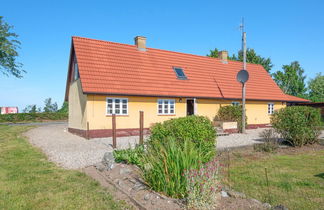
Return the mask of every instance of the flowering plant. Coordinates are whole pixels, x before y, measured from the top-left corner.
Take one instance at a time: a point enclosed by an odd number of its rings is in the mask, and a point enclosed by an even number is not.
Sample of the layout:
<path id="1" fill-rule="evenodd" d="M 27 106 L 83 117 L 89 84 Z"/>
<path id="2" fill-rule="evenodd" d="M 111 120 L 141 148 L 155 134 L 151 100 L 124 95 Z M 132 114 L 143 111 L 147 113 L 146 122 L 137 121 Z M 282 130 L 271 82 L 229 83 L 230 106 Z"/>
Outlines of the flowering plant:
<path id="1" fill-rule="evenodd" d="M 195 169 L 185 170 L 184 173 L 187 183 L 186 189 L 188 194 L 187 199 L 188 207 L 195 209 L 209 209 L 215 206 L 217 202 L 217 193 L 221 190 L 219 174 L 218 176 L 221 165 L 218 160 L 215 159 L 201 166 L 199 169 Z"/>

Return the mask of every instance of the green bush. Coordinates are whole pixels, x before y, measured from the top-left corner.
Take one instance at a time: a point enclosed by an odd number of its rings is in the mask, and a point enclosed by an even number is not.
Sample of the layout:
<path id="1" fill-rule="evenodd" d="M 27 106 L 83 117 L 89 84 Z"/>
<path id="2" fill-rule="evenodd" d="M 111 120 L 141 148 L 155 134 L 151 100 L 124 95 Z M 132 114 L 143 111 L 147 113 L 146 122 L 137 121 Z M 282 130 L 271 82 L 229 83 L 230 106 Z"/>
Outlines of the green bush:
<path id="1" fill-rule="evenodd" d="M 0 115 L 0 122 L 7 122 L 16 123 L 20 122 L 39 121 L 60 120 L 67 120 L 68 116 L 68 114 L 66 113 L 49 113 L 43 112 L 45 113 L 26 113 L 8 114 Z"/>
<path id="2" fill-rule="evenodd" d="M 143 164 L 142 171 L 143 177 L 147 184 L 154 190 L 175 198 L 183 198 L 187 196 L 186 188 L 187 184 L 186 178 L 184 175 L 184 171 L 190 169 L 198 169 L 201 163 L 202 159 L 201 152 L 197 148 L 195 144 L 189 139 L 185 139 L 181 142 L 176 140 L 172 138 L 164 138 L 163 141 L 149 141 L 147 145 L 147 149 L 143 157 Z"/>
<path id="3" fill-rule="evenodd" d="M 167 140 L 171 138 L 177 140 L 175 141 L 183 142 L 186 140 L 192 141 L 197 149 L 201 152 L 203 162 L 207 162 L 214 157 L 216 150 L 216 132 L 213 126 L 211 121 L 206 117 L 200 116 L 189 116 L 168 120 L 161 123 L 155 124 L 151 129 L 151 135 L 149 141 L 155 141 L 162 142 Z"/>
<path id="4" fill-rule="evenodd" d="M 144 150 L 144 146 L 142 145 L 136 145 L 134 149 L 130 148 L 130 149 L 119 150 L 115 150 L 113 153 L 114 157 L 116 162 L 124 162 L 128 164 L 134 164 L 140 166 L 142 165 L 142 160 L 141 160 Z"/>
<path id="5" fill-rule="evenodd" d="M 242 131 L 242 106 L 234 106 L 230 105 L 226 106 L 221 106 L 214 120 L 217 121 L 232 121 L 237 122 L 239 131 Z M 247 115 L 246 117 L 246 122 L 245 122 L 247 126 Z"/>
<path id="6" fill-rule="evenodd" d="M 278 137 L 277 136 L 274 130 L 275 129 L 267 129 L 263 131 L 262 131 L 260 135 L 260 136 L 264 142 L 264 143 L 259 144 L 255 144 L 254 146 L 254 150 L 258 152 L 275 152 L 279 147 Z"/>
<path id="7" fill-rule="evenodd" d="M 293 146 L 302 146 L 306 144 L 311 144 L 317 142 L 320 131 L 321 118 L 319 109 L 305 106 L 291 106 L 279 110 L 279 111 L 274 113 L 271 119 L 271 123 L 276 132 L 280 134 L 285 140 Z"/>

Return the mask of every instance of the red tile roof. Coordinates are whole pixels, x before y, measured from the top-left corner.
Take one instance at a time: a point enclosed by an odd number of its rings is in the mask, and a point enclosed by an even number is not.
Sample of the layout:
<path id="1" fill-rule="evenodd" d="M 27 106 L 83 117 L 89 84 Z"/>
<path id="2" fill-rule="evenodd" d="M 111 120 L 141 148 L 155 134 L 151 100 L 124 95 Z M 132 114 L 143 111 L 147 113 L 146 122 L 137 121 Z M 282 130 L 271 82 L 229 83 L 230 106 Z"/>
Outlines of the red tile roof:
<path id="1" fill-rule="evenodd" d="M 222 63 L 220 59 L 150 48 L 145 51 L 139 51 L 135 45 L 123 44 L 78 37 L 72 37 L 72 44 L 76 55 L 83 92 L 87 94 L 110 94 L 150 96 L 212 98 L 241 99 L 241 85 L 236 79 L 237 72 L 242 69 L 242 62 L 230 61 L 226 64 Z M 251 64 L 247 64 L 247 69 L 250 75 L 250 78 L 246 86 L 246 98 L 249 99 L 273 101 L 308 101 L 304 99 L 291 96 L 284 94 L 261 65 Z M 188 79 L 186 80 L 178 80 L 172 67 L 182 67 Z"/>

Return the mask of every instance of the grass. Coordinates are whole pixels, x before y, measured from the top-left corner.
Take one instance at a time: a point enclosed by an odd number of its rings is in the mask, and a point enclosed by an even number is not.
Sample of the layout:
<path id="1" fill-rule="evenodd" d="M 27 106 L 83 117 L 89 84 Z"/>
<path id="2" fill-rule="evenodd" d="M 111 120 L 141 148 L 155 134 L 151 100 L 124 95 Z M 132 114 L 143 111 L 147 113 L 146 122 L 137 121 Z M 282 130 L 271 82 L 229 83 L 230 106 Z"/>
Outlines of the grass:
<path id="1" fill-rule="evenodd" d="M 232 153 L 230 174 L 232 187 L 236 190 L 244 193 L 249 197 L 255 198 L 264 202 L 268 202 L 273 205 L 277 205 L 281 204 L 291 209 L 323 209 L 324 205 L 324 150 L 312 150 L 305 152 L 305 151 L 298 154 L 291 154 L 287 155 L 283 154 L 268 154 L 257 158 L 254 154 L 250 155 L 239 153 Z M 266 183 L 265 172 L 265 168 L 267 168 L 269 180 L 269 194 Z"/>
<path id="2" fill-rule="evenodd" d="M 95 181 L 81 172 L 72 170 L 65 170 L 58 167 L 46 159 L 45 155 L 35 148 L 30 145 L 21 134 L 31 128 L 26 126 L 0 126 L 0 209 L 121 209 L 126 207 L 126 204 L 114 201 L 111 195 Z"/>

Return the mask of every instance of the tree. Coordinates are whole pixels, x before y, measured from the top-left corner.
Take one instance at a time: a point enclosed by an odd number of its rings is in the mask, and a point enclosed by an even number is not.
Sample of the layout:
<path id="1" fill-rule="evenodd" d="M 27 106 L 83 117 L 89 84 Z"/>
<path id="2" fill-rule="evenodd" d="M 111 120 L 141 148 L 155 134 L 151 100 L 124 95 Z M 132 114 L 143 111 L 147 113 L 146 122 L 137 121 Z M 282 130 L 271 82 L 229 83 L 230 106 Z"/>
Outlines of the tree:
<path id="1" fill-rule="evenodd" d="M 38 112 L 37 106 L 35 105 L 30 105 L 26 106 L 23 110 L 24 113 L 34 113 Z"/>
<path id="2" fill-rule="evenodd" d="M 323 76 L 321 73 L 317 74 L 315 78 L 310 80 L 308 83 L 309 93 L 309 99 L 313 102 L 324 102 L 324 76 Z"/>
<path id="3" fill-rule="evenodd" d="M 273 66 L 273 65 L 270 58 L 266 58 L 262 57 L 261 56 L 256 54 L 255 50 L 251 48 L 248 48 L 246 54 L 246 59 L 247 63 L 259 64 L 262 65 L 267 72 L 270 72 Z M 240 50 L 237 55 L 237 56 L 233 54 L 233 56 L 228 59 L 238 61 L 243 61 L 243 52 L 244 51 Z"/>
<path id="4" fill-rule="evenodd" d="M 300 65 L 298 61 L 294 61 L 289 65 L 283 65 L 282 67 L 283 71 L 278 71 L 276 72 L 272 75 L 275 81 L 282 90 L 287 94 L 299 97 L 305 97 L 306 95 L 306 89 L 305 80 L 306 76 L 304 76 L 304 70 Z"/>
<path id="5" fill-rule="evenodd" d="M 51 98 L 47 98 L 46 100 L 45 98 L 44 104 L 45 102 L 44 111 L 45 112 L 57 112 L 58 108 L 58 106 L 56 102 L 54 103 L 52 103 L 52 99 Z"/>
<path id="6" fill-rule="evenodd" d="M 63 113 L 68 113 L 68 102 L 64 101 L 66 102 L 63 102 L 63 104 L 61 108 L 61 109 L 58 110 L 58 112 Z"/>
<path id="7" fill-rule="evenodd" d="M 25 71 L 21 69 L 22 65 L 22 64 L 16 61 L 18 54 L 17 50 L 20 46 L 20 42 L 16 39 L 18 35 L 10 31 L 12 30 L 13 26 L 11 26 L 7 23 L 3 21 L 3 17 L 1 15 L 0 17 L 0 72 L 7 76 L 12 75 L 18 78 L 22 78 L 22 75 Z"/>
<path id="8" fill-rule="evenodd" d="M 270 58 L 265 58 L 258 55 L 256 53 L 253 49 L 248 48 L 247 51 L 247 63 L 259 64 L 263 66 L 267 72 L 270 72 L 271 68 L 272 70 L 273 65 Z M 241 49 L 240 51 L 238 51 L 237 55 L 233 54 L 233 55 L 228 57 L 229 60 L 240 61 L 242 62 L 243 60 L 243 54 Z M 219 51 L 216 47 L 214 50 L 210 50 L 210 54 L 207 54 L 208 57 L 213 57 L 217 58 L 218 56 Z"/>

